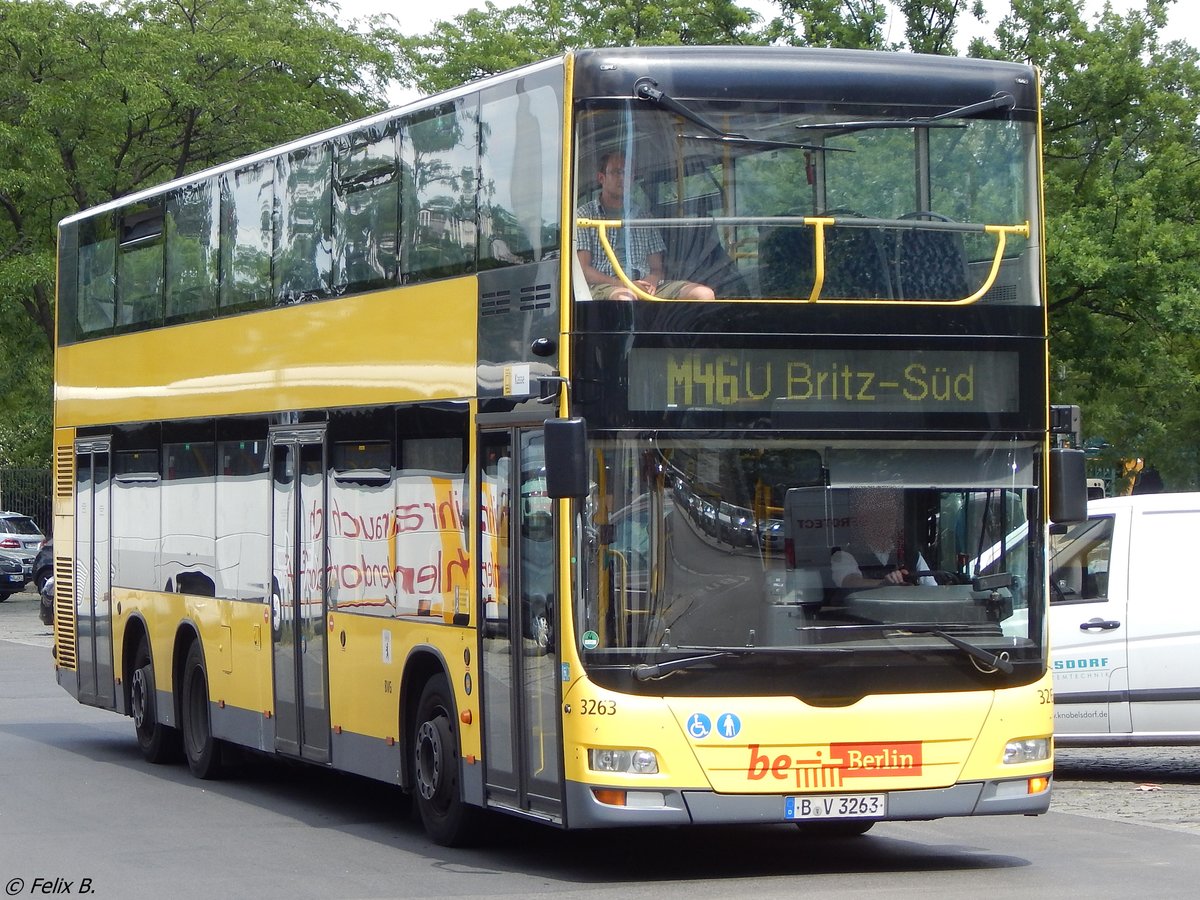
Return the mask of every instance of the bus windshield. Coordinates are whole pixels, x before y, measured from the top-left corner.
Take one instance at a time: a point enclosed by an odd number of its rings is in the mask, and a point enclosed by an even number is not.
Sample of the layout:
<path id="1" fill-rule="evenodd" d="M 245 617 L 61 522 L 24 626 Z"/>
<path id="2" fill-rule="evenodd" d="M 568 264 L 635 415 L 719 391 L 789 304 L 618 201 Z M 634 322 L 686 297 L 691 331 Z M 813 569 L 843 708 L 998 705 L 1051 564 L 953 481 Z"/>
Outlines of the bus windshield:
<path id="1" fill-rule="evenodd" d="M 948 648 L 944 634 L 956 635 L 1005 658 L 1038 658 L 1041 620 L 1029 614 L 1041 592 L 1041 554 L 1028 538 L 1040 534 L 1034 491 L 1036 447 L 1016 442 L 968 447 L 917 442 L 824 444 L 767 437 L 741 441 L 669 439 L 643 435 L 600 442 L 594 465 L 594 490 L 587 504 L 585 534 L 589 602 L 576 611 L 584 656 L 598 664 L 620 660 L 636 665 L 707 651 L 736 651 L 742 657 L 788 650 L 873 649 L 880 652 L 910 653 L 909 641 Z"/>
<path id="2" fill-rule="evenodd" d="M 608 273 L 614 261 L 635 281 L 647 276 L 634 225 L 624 230 L 603 222 L 642 221 L 640 228 L 661 238 L 664 282 L 687 281 L 709 286 L 718 299 L 807 299 L 823 301 L 919 301 L 1039 305 L 1036 242 L 1036 135 L 1034 123 L 1013 118 L 1000 100 L 979 104 L 950 111 L 913 106 L 714 100 L 663 105 L 642 100 L 594 102 L 578 120 L 578 244 Z M 621 202 L 602 192 L 603 179 L 622 177 Z M 575 290 L 577 299 L 592 299 L 595 278 L 583 278 Z"/>

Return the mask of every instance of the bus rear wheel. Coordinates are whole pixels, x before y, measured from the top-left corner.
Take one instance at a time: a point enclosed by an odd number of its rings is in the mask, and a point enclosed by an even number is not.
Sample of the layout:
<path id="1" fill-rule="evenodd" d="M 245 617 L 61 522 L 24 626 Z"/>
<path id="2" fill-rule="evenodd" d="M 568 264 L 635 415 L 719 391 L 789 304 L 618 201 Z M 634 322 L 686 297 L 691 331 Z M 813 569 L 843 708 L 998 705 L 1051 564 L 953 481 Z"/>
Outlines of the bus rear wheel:
<path id="1" fill-rule="evenodd" d="M 223 774 L 222 753 L 222 742 L 214 738 L 212 734 L 206 671 L 202 649 L 198 640 L 192 643 L 188 651 L 183 670 L 181 720 L 184 752 L 191 772 L 197 777 L 205 780 L 219 778 Z"/>
<path id="2" fill-rule="evenodd" d="M 160 723 L 157 716 L 157 701 L 154 675 L 147 640 L 143 635 L 134 656 L 133 671 L 130 684 L 130 708 L 140 749 L 145 759 L 154 764 L 174 762 L 180 757 L 181 739 L 178 730 Z"/>
<path id="3" fill-rule="evenodd" d="M 460 758 L 457 735 L 453 725 L 455 718 L 451 692 L 445 677 L 439 675 L 429 680 L 423 688 L 417 709 L 411 745 L 413 749 L 413 769 L 416 803 L 425 831 L 435 843 L 445 846 L 461 846 L 471 842 L 477 834 L 481 811 L 465 803 L 461 795 L 459 773 Z"/>

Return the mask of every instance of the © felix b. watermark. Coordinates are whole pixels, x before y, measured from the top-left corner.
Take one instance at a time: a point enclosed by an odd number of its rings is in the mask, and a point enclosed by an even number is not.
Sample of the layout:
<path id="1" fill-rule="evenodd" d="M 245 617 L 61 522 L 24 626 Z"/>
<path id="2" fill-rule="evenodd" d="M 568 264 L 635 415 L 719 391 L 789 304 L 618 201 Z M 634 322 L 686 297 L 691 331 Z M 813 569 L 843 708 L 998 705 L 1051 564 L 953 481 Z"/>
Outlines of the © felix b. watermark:
<path id="1" fill-rule="evenodd" d="M 86 895 L 94 893 L 94 886 L 91 878 L 69 879 L 58 877 L 50 878 L 37 876 L 28 881 L 20 877 L 9 878 L 5 885 L 6 896 L 43 895 Z"/>

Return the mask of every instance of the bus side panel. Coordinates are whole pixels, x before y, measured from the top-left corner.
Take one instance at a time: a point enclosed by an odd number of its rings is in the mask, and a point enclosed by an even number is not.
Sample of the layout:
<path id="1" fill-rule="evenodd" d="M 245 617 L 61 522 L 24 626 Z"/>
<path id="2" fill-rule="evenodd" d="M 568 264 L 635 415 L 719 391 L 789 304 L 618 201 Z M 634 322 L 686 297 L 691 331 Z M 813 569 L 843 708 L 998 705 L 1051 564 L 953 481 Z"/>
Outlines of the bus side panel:
<path id="1" fill-rule="evenodd" d="M 475 321 L 478 290 L 475 277 L 468 280 L 454 279 L 256 313 L 253 320 L 236 316 L 64 346 L 57 353 L 56 420 L 73 426 L 181 418 L 181 411 L 193 418 L 290 409 L 336 408 L 345 404 L 350 384 L 356 406 L 472 396 L 476 388 L 476 333 L 461 323 Z"/>
<path id="2" fill-rule="evenodd" d="M 114 634 L 121 636 L 118 646 L 124 646 L 133 616 L 145 621 L 154 669 L 159 717 L 164 724 L 175 726 L 175 674 L 183 659 L 174 657 L 177 645 L 186 653 L 187 642 L 176 643 L 182 629 L 195 628 L 204 652 L 212 714 L 213 736 L 241 745 L 263 750 L 274 750 L 274 733 L 269 721 L 274 712 L 269 609 L 267 604 L 117 588 L 114 592 Z M 116 654 L 120 684 L 129 676 L 123 670 L 123 653 Z"/>
<path id="3" fill-rule="evenodd" d="M 404 727 L 403 704 L 419 697 L 422 685 L 418 681 L 427 668 L 409 666 L 414 654 L 425 654 L 429 667 L 445 667 L 460 715 L 458 730 L 462 757 L 479 759 L 481 748 L 477 694 L 478 675 L 474 671 L 476 639 L 474 630 L 411 617 L 391 618 L 334 612 L 330 614 L 330 720 L 333 733 L 333 763 L 336 768 L 399 784 L 401 780 L 400 766 L 410 737 L 400 731 Z M 469 721 L 461 720 L 464 712 L 470 712 Z M 412 680 L 405 684 L 406 673 Z"/>

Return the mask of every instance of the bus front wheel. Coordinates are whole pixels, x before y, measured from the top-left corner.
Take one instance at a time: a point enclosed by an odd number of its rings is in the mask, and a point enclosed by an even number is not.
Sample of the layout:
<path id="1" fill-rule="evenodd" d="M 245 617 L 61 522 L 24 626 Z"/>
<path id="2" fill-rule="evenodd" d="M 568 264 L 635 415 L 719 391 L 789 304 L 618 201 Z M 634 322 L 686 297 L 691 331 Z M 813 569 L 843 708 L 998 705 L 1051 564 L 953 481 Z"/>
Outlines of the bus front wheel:
<path id="1" fill-rule="evenodd" d="M 147 761 L 156 764 L 173 762 L 179 758 L 181 749 L 180 734 L 175 728 L 161 724 L 158 720 L 155 682 L 147 639 L 143 636 L 140 640 L 134 658 L 130 689 L 130 708 L 140 750 Z"/>
<path id="2" fill-rule="evenodd" d="M 202 779 L 216 779 L 223 774 L 221 742 L 213 737 L 211 726 L 210 709 L 206 670 L 202 648 L 197 639 L 189 648 L 184 666 L 182 685 L 182 732 L 185 755 L 190 769 L 195 776 Z"/>
<path id="3" fill-rule="evenodd" d="M 439 675 L 429 680 L 423 688 L 417 709 L 412 740 L 415 799 L 424 828 L 431 839 L 442 846 L 460 846 L 470 842 L 475 835 L 481 811 L 463 802 L 460 787 L 459 770 L 460 758 L 451 691 L 444 676 Z"/>

